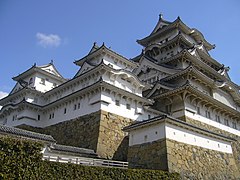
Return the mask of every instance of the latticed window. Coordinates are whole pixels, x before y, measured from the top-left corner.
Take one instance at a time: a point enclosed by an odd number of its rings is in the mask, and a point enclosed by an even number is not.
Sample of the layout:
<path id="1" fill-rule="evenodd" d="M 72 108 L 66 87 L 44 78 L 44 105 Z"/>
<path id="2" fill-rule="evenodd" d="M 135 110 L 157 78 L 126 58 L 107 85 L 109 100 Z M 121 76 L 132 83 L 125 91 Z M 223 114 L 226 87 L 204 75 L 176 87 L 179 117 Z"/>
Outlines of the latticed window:
<path id="1" fill-rule="evenodd" d="M 224 124 L 227 126 L 229 126 L 229 120 L 228 119 L 224 119 Z"/>
<path id="2" fill-rule="evenodd" d="M 201 115 L 199 114 L 201 114 L 200 110 L 200 107 L 197 107 L 197 114 Z"/>
<path id="3" fill-rule="evenodd" d="M 220 120 L 220 116 L 219 115 L 215 115 L 215 120 L 218 122 L 222 122 Z"/>
<path id="4" fill-rule="evenodd" d="M 237 128 L 236 122 L 232 122 L 232 126 L 234 129 L 238 129 Z"/>

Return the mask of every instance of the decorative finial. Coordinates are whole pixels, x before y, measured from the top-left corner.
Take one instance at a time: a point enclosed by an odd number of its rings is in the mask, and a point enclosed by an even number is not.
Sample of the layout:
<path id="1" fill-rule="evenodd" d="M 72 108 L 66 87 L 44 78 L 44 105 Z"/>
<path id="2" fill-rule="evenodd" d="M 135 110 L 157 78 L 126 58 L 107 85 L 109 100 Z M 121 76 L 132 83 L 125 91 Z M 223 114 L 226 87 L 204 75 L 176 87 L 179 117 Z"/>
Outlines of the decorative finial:
<path id="1" fill-rule="evenodd" d="M 33 67 L 36 67 L 36 63 L 35 64 L 34 62 Z"/>
<path id="2" fill-rule="evenodd" d="M 159 15 L 159 20 L 163 19 L 163 14 L 161 12 Z"/>
<path id="3" fill-rule="evenodd" d="M 105 43 L 103 42 L 102 46 L 105 46 Z"/>
<path id="4" fill-rule="evenodd" d="M 94 46 L 98 45 L 97 44 L 97 42 L 94 42 Z"/>
<path id="5" fill-rule="evenodd" d="M 51 59 L 50 64 L 53 64 L 53 60 L 52 61 Z"/>

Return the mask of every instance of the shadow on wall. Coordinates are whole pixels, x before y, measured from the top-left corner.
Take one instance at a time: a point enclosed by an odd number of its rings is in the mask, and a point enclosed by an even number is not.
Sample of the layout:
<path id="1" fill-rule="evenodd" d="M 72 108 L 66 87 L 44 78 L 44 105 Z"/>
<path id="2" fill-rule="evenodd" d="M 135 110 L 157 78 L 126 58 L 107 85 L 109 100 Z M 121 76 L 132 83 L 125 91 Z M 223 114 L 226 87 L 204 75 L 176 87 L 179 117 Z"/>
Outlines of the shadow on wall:
<path id="1" fill-rule="evenodd" d="M 128 148 L 129 144 L 129 136 L 125 136 L 120 144 L 117 149 L 113 156 L 113 160 L 126 161 L 127 161 Z"/>

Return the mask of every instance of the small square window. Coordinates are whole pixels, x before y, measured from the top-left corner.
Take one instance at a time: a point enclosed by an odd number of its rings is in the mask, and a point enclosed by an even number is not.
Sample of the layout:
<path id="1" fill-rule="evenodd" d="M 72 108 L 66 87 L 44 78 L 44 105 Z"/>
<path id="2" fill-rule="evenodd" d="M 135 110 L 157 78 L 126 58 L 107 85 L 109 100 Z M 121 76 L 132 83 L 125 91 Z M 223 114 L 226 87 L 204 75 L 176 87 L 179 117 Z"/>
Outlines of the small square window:
<path id="1" fill-rule="evenodd" d="M 120 101 L 118 100 L 116 100 L 115 103 L 116 106 L 120 106 Z"/>
<path id="2" fill-rule="evenodd" d="M 144 142 L 146 142 L 148 138 L 148 136 L 146 134 L 144 137 Z"/>
<path id="3" fill-rule="evenodd" d="M 45 79 L 42 78 L 40 83 L 44 85 L 45 85 Z"/>
<path id="4" fill-rule="evenodd" d="M 129 111 L 131 109 L 131 105 L 130 104 L 126 104 L 126 107 Z"/>

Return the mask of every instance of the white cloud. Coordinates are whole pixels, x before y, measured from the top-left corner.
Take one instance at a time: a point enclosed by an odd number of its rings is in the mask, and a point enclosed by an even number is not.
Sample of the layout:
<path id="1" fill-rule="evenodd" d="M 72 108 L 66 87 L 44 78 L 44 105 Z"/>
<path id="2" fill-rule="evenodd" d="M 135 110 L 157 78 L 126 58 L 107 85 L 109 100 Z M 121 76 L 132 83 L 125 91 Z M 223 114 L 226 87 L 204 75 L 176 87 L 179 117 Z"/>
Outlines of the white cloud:
<path id="1" fill-rule="evenodd" d="M 0 99 L 1 99 L 7 96 L 9 94 L 6 92 L 0 91 Z M 3 106 L 0 106 L 0 111 L 2 107 Z"/>
<path id="2" fill-rule="evenodd" d="M 39 46 L 40 45 L 45 48 L 50 47 L 58 47 L 61 43 L 61 39 L 58 35 L 54 34 L 49 34 L 37 33 L 36 36 Z"/>
<path id="3" fill-rule="evenodd" d="M 6 92 L 0 91 L 0 99 L 1 99 L 7 96 L 9 94 Z"/>

